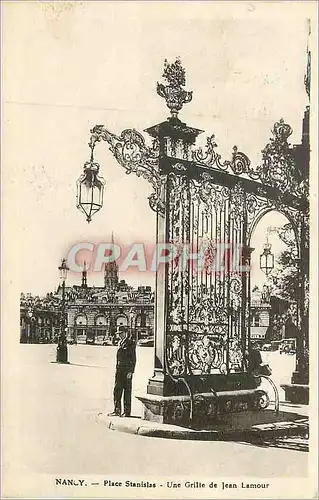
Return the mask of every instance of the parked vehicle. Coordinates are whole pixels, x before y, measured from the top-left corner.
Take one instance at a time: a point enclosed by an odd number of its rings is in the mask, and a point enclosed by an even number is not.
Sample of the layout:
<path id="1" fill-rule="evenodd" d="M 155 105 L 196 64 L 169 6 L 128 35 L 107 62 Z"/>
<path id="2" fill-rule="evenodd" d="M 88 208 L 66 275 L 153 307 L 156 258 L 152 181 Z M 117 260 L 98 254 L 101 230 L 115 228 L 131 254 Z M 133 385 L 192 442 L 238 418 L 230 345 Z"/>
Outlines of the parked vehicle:
<path id="1" fill-rule="evenodd" d="M 281 355 L 283 353 L 288 354 L 295 354 L 296 352 L 296 339 L 294 338 L 290 339 L 283 339 L 281 343 L 280 350 L 279 349 Z"/>
<path id="2" fill-rule="evenodd" d="M 153 337 L 149 337 L 139 340 L 137 345 L 139 346 L 148 347 L 154 347 L 154 341 Z"/>
<path id="3" fill-rule="evenodd" d="M 280 345 L 281 347 L 282 340 L 275 340 L 277 341 L 272 341 L 271 344 L 272 348 L 271 350 L 275 351 L 280 349 Z"/>
<path id="4" fill-rule="evenodd" d="M 270 343 L 266 344 L 264 344 L 262 348 L 263 351 L 271 351 L 272 349 L 272 347 Z"/>
<path id="5" fill-rule="evenodd" d="M 113 344 L 112 340 L 108 339 L 106 339 L 102 341 L 102 346 L 113 346 Z"/>
<path id="6" fill-rule="evenodd" d="M 273 352 L 279 350 L 281 344 L 281 340 L 279 341 L 273 341 L 270 343 L 264 344 L 263 348 L 261 349 L 264 351 L 269 351 Z"/>
<path id="7" fill-rule="evenodd" d="M 87 338 L 86 340 L 86 344 L 93 345 L 95 344 L 95 338 Z"/>
<path id="8" fill-rule="evenodd" d="M 251 343 L 251 347 L 256 350 L 262 350 L 263 346 L 263 342 L 261 341 L 252 341 Z"/>

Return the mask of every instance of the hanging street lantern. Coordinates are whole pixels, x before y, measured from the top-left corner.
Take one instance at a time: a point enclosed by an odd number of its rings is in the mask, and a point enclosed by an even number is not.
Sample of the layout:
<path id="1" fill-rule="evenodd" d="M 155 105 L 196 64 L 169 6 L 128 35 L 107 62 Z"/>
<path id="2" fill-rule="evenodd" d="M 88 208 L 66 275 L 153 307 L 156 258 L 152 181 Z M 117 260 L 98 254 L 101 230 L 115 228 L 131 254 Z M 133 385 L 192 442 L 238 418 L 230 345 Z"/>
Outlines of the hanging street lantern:
<path id="1" fill-rule="evenodd" d="M 87 222 L 92 221 L 92 216 L 102 208 L 103 204 L 103 194 L 105 181 L 102 177 L 98 175 L 100 166 L 97 162 L 94 161 L 93 155 L 94 143 L 90 143 L 91 152 L 91 156 L 90 160 L 84 164 L 84 172 L 77 181 L 77 207 L 86 217 Z"/>
<path id="2" fill-rule="evenodd" d="M 271 245 L 268 241 L 268 236 L 266 242 L 263 247 L 263 252 L 260 256 L 260 269 L 268 276 L 273 269 L 274 267 L 274 255 L 271 251 Z"/>

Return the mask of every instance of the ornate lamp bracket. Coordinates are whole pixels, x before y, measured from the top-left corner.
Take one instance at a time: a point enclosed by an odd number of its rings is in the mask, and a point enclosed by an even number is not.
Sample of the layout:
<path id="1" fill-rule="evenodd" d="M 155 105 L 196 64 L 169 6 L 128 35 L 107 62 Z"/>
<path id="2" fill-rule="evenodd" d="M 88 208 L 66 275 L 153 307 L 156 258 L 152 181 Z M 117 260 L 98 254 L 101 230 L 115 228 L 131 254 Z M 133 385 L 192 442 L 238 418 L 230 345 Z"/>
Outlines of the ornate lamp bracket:
<path id="1" fill-rule="evenodd" d="M 146 146 L 144 137 L 134 129 L 124 129 L 118 137 L 110 132 L 102 125 L 96 125 L 91 131 L 91 137 L 89 143 L 92 152 L 97 142 L 104 141 L 110 145 L 110 150 L 118 162 L 125 170 L 126 174 L 134 173 L 139 177 L 145 178 L 152 186 L 154 190 L 152 194 L 148 197 L 151 209 L 164 215 L 164 204 L 162 200 L 162 189 L 164 184 L 164 180 L 159 173 L 159 145 L 157 140 L 154 140 L 151 148 Z"/>

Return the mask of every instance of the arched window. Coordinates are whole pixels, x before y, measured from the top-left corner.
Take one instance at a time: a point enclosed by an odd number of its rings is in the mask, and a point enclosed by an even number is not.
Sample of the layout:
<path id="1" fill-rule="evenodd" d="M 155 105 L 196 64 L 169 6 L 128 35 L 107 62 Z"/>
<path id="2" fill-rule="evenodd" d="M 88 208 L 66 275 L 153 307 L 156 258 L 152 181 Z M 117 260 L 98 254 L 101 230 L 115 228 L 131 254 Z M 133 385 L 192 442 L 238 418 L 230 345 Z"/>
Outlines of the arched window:
<path id="1" fill-rule="evenodd" d="M 146 317 L 146 313 L 143 311 L 141 311 L 141 313 L 137 315 L 136 320 L 136 326 L 141 327 L 145 327 L 147 326 Z"/>
<path id="2" fill-rule="evenodd" d="M 128 326 L 128 320 L 126 316 L 122 315 L 121 315 L 117 317 L 116 321 L 116 325 L 119 326 Z"/>
<path id="3" fill-rule="evenodd" d="M 107 318 L 103 315 L 98 315 L 97 317 L 96 315 L 95 321 L 95 325 L 100 327 L 108 325 L 107 324 Z"/>
<path id="4" fill-rule="evenodd" d="M 100 339 L 100 340 L 107 336 L 107 319 L 105 315 L 103 314 L 99 314 L 95 317 L 94 321 L 95 325 L 94 331 L 96 339 Z"/>
<path id="5" fill-rule="evenodd" d="M 75 318 L 75 322 L 76 326 L 87 326 L 87 319 L 85 315 L 84 314 L 80 314 Z"/>

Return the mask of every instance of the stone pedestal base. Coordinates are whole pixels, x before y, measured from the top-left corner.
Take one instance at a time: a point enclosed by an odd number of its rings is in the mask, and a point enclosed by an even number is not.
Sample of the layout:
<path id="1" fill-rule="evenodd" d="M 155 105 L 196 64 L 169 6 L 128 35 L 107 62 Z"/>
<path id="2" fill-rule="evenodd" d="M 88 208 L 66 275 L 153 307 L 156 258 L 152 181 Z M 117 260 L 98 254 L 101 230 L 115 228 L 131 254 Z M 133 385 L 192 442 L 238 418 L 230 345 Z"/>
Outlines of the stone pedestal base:
<path id="1" fill-rule="evenodd" d="M 281 386 L 285 392 L 285 401 L 290 402 L 296 404 L 304 404 L 308 405 L 309 403 L 309 385 L 305 384 L 283 384 L 285 385 L 281 385 Z"/>
<path id="2" fill-rule="evenodd" d="M 285 392 L 285 401 L 297 404 L 309 404 L 309 373 L 308 366 L 304 365 L 300 370 L 300 368 L 293 372 L 290 384 L 285 384 L 281 385 L 281 386 Z"/>
<path id="3" fill-rule="evenodd" d="M 254 411 L 266 408 L 269 403 L 269 399 L 265 391 L 258 389 L 246 389 L 248 390 L 229 391 L 225 391 L 218 393 L 197 393 L 193 395 L 167 396 L 161 396 L 149 394 L 137 397 L 144 404 L 144 420 L 160 423 L 170 424 L 197 429 L 213 429 L 217 421 L 221 419 L 223 415 L 243 411 Z"/>

